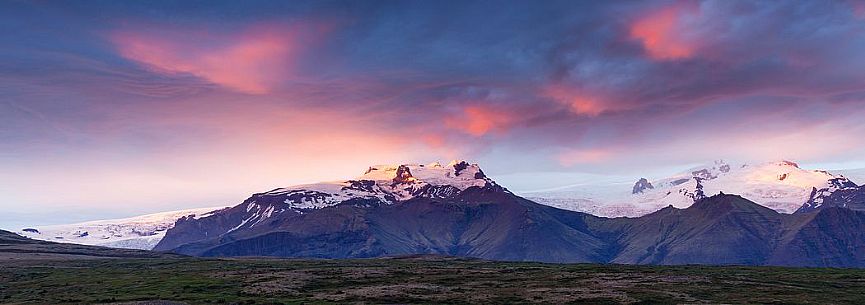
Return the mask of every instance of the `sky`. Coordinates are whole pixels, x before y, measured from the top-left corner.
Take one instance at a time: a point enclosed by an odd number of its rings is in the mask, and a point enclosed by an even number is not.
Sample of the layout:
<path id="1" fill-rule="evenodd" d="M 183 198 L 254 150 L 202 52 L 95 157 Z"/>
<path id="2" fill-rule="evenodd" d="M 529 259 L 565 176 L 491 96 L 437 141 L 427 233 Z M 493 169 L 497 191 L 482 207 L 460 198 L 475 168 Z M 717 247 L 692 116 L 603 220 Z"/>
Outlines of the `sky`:
<path id="1" fill-rule="evenodd" d="M 786 159 L 816 168 L 847 169 L 865 166 L 865 2 L 855 1 L 311 1 L 0 1 L 0 184 L 0 227 L 31 223 L 60 223 L 186 208 L 237 204 L 252 193 L 300 183 L 355 177 L 372 164 L 445 162 L 457 158 L 479 163 L 490 176 L 505 178 L 514 189 L 566 186 L 576 177 L 657 175 L 721 159 L 747 163 Z"/>

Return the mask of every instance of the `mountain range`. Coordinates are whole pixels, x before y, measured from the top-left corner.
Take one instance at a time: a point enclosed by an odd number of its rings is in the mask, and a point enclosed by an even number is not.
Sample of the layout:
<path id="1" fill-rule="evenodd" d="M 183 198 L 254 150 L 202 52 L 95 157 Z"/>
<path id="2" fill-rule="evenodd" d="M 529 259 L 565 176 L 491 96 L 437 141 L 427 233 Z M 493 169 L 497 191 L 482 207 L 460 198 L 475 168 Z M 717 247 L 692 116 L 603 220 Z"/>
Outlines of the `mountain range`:
<path id="1" fill-rule="evenodd" d="M 684 209 L 671 205 L 641 217 L 606 218 L 539 204 L 514 194 L 485 176 L 476 164 L 457 162 L 447 165 L 404 165 L 371 167 L 360 179 L 279 189 L 254 195 L 239 205 L 202 218 L 182 217 L 154 249 L 196 256 L 262 256 L 330 258 L 357 258 L 417 254 L 432 254 L 474 257 L 497 260 L 641 264 L 708 264 L 865 267 L 865 213 L 828 203 L 806 212 L 787 214 L 768 208 L 737 195 L 722 194 L 693 196 L 694 202 Z"/>
<path id="2" fill-rule="evenodd" d="M 370 166 L 364 174 L 352 180 L 301 185 L 255 194 L 237 206 L 161 213 L 125 219 L 23 229 L 19 234 L 33 238 L 63 242 L 157 250 L 197 256 L 258 256 L 336 258 L 355 258 L 423 254 L 475 257 L 495 260 L 645 264 L 710 264 L 865 267 L 865 258 L 861 254 L 865 241 L 865 190 L 843 176 L 823 171 L 805 170 L 789 160 L 750 166 L 719 162 L 660 180 L 638 179 L 627 191 L 630 204 L 640 208 L 620 211 L 643 211 L 635 217 L 607 217 L 541 204 L 513 193 L 486 176 L 478 165 L 456 160 L 444 166 L 438 163 Z"/>

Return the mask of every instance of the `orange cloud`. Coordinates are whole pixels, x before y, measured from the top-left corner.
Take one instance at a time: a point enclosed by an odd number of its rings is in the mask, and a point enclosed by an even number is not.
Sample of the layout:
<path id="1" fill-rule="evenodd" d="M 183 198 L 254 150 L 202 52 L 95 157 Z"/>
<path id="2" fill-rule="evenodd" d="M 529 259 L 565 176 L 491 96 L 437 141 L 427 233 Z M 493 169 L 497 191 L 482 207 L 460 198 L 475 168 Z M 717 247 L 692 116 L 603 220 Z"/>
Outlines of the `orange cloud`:
<path id="1" fill-rule="evenodd" d="M 568 106 L 573 113 L 581 115 L 596 116 L 610 109 L 604 104 L 599 99 L 562 85 L 552 85 L 544 88 L 542 94 L 557 101 L 558 102 Z"/>
<path id="2" fill-rule="evenodd" d="M 687 58 L 692 56 L 696 48 L 693 42 L 688 40 L 683 34 L 682 19 L 687 14 L 694 13 L 696 7 L 690 2 L 681 2 L 653 12 L 639 19 L 630 26 L 630 37 L 640 41 L 651 58 L 662 60 L 670 60 L 674 59 Z"/>
<path id="3" fill-rule="evenodd" d="M 462 108 L 462 114 L 456 117 L 447 119 L 445 123 L 449 128 L 456 129 L 476 137 L 482 136 L 492 131 L 503 131 L 515 121 L 515 117 L 509 112 L 487 106 L 473 105 Z"/>
<path id="4" fill-rule="evenodd" d="M 225 87 L 241 92 L 253 94 L 261 94 L 269 92 L 277 82 L 286 77 L 299 44 L 296 40 L 296 32 L 267 30 L 264 26 L 251 31 L 237 35 L 215 35 L 190 31 L 172 31 L 166 35 L 156 35 L 150 32 L 119 31 L 112 34 L 111 39 L 122 57 L 144 64 L 153 69 L 173 73 L 188 73 Z"/>

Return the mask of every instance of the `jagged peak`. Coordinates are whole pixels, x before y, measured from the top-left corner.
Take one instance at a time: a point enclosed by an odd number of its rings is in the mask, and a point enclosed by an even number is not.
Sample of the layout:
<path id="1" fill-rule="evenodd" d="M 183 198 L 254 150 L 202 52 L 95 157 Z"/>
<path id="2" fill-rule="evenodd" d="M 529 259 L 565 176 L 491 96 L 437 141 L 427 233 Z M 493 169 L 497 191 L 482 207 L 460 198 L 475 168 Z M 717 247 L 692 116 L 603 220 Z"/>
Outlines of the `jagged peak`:
<path id="1" fill-rule="evenodd" d="M 458 159 L 453 159 L 455 160 L 451 160 L 447 165 L 447 167 L 453 167 L 458 164 L 461 163 L 468 163 L 464 160 Z"/>
<path id="2" fill-rule="evenodd" d="M 800 169 L 799 165 L 795 162 L 786 160 L 782 160 L 775 163 L 780 166 L 788 166 Z"/>
<path id="3" fill-rule="evenodd" d="M 486 176 L 477 164 L 471 164 L 465 161 L 459 161 L 445 167 L 436 162 L 427 165 L 419 164 L 390 164 L 370 166 L 362 175 L 354 179 L 298 185 L 273 190 L 266 193 L 257 194 L 246 201 L 249 209 L 264 213 L 256 217 L 273 214 L 267 208 L 257 203 L 261 197 L 276 198 L 287 205 L 272 209 L 278 213 L 289 209 L 300 212 L 307 210 L 323 208 L 354 200 L 366 205 L 391 204 L 419 197 L 434 198 L 449 198 L 471 189 L 479 189 L 496 192 L 509 192 Z"/>
<path id="4" fill-rule="evenodd" d="M 632 191 L 632 194 L 636 194 L 641 193 L 648 189 L 654 189 L 654 186 L 645 178 L 640 178 L 635 184 Z"/>
<path id="5" fill-rule="evenodd" d="M 398 183 L 414 182 L 418 181 L 425 182 L 435 185 L 449 184 L 454 181 L 477 180 L 486 180 L 487 178 L 478 164 L 472 163 L 462 160 L 455 160 L 450 162 L 447 166 L 443 166 L 438 162 L 433 162 L 426 165 L 420 164 L 392 164 L 376 165 L 370 166 L 365 173 L 355 179 L 357 180 L 392 181 Z"/>
<path id="6" fill-rule="evenodd" d="M 412 176 L 411 171 L 409 167 L 405 165 L 400 165 L 397 169 L 395 177 L 393 178 L 393 182 L 396 183 L 409 183 L 417 181 L 417 179 Z"/>
<path id="7" fill-rule="evenodd" d="M 724 206 L 733 207 L 735 203 L 740 203 L 758 205 L 739 195 L 733 194 L 727 194 L 720 192 L 721 193 L 712 196 L 708 196 L 695 200 L 695 203 L 687 209 L 703 209 L 709 207 L 715 207 L 720 205 Z"/>

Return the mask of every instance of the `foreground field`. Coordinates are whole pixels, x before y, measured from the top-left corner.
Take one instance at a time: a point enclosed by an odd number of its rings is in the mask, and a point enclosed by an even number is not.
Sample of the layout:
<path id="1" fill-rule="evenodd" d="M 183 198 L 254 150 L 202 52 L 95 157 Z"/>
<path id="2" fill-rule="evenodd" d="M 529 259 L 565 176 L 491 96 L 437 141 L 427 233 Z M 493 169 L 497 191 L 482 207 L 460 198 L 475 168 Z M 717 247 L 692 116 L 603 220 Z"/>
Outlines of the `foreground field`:
<path id="1" fill-rule="evenodd" d="M 564 303 L 586 304 L 725 303 L 865 304 L 865 270 L 845 269 L 797 269 L 793 268 L 677 266 L 673 267 L 604 265 L 566 265 L 498 262 L 434 257 L 411 257 L 391 259 L 348 260 L 291 260 L 255 259 L 210 260 L 163 258 L 60 260 L 0 260 L 0 303 L 106 303 L 151 300 L 169 300 L 193 304 L 216 303 L 268 304 L 293 303 Z"/>

